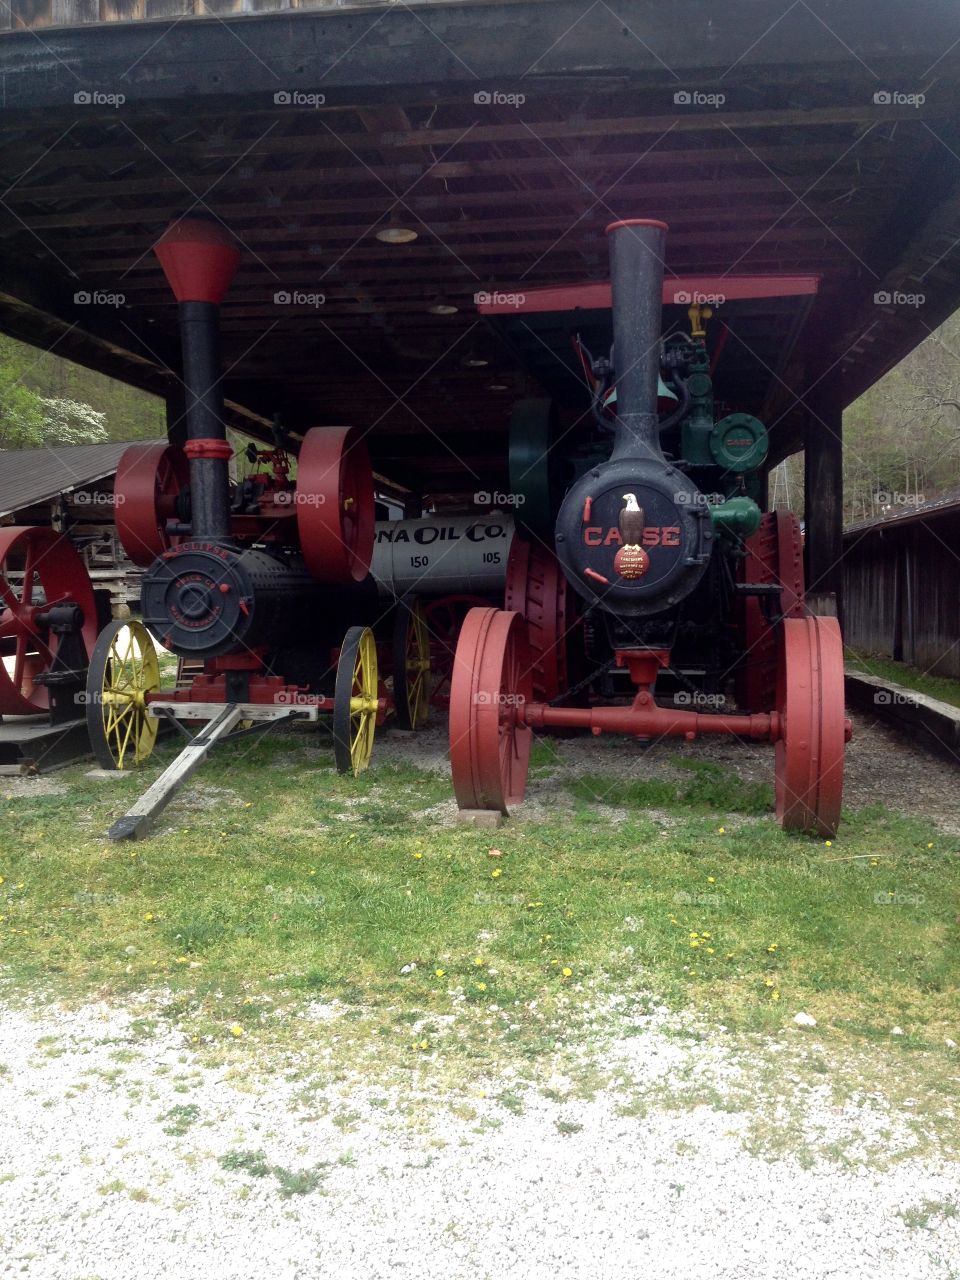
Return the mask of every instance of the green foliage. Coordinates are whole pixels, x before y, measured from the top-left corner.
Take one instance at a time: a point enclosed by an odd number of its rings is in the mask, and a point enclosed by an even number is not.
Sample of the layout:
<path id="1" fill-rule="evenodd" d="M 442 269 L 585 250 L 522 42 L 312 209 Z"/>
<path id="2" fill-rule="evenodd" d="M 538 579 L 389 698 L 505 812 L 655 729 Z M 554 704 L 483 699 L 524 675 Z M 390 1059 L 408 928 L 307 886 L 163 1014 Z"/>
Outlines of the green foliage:
<path id="1" fill-rule="evenodd" d="M 8 337 L 0 336 L 0 449 L 32 448 L 50 444 L 69 445 L 114 440 L 118 441 L 159 438 L 165 433 L 165 406 L 159 398 L 68 361 L 52 353 L 41 351 Z"/>
<path id="2" fill-rule="evenodd" d="M 960 311 L 924 339 L 907 357 L 844 411 L 844 519 L 849 523 L 904 509 L 911 502 L 936 499 L 960 488 L 960 365 L 955 354 L 960 346 Z M 803 454 L 789 458 L 771 473 L 771 504 L 804 513 Z"/>

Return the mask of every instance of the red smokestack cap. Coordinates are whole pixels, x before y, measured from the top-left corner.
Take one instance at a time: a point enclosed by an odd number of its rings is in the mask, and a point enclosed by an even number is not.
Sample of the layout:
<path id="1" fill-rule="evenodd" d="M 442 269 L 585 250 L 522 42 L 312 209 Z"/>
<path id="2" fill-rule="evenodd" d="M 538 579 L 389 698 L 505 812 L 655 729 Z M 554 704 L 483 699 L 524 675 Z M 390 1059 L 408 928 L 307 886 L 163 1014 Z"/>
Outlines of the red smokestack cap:
<path id="1" fill-rule="evenodd" d="M 154 246 L 156 254 L 178 302 L 195 301 L 214 303 L 221 302 L 232 280 L 240 260 L 240 253 L 232 238 L 220 224 L 197 218 L 183 218 L 171 223 Z"/>

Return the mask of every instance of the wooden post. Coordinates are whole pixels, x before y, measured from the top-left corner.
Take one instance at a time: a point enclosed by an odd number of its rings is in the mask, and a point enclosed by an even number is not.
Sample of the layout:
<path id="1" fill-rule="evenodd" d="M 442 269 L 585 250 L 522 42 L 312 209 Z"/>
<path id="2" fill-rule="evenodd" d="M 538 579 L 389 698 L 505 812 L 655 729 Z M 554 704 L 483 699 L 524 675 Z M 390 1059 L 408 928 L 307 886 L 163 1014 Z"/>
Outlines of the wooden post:
<path id="1" fill-rule="evenodd" d="M 805 485 L 805 559 L 807 593 L 815 595 L 833 594 L 837 603 L 837 615 L 842 619 L 842 569 L 843 484 L 842 471 L 842 411 L 843 401 L 841 379 L 835 370 L 820 380 L 804 398 L 807 411 L 805 430 L 804 477 Z"/>

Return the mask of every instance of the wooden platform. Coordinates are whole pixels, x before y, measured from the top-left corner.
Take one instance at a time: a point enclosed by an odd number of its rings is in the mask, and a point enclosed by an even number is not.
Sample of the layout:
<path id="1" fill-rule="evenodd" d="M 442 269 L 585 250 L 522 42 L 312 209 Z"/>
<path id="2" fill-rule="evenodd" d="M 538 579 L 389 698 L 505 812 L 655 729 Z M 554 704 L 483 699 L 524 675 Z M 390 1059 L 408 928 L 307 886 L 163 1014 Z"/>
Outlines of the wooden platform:
<path id="1" fill-rule="evenodd" d="M 38 715 L 25 717 L 10 717 L 0 722 L 0 775 L 27 773 L 45 773 L 81 761 L 91 756 L 86 720 L 81 718 L 51 726 L 46 716 Z"/>

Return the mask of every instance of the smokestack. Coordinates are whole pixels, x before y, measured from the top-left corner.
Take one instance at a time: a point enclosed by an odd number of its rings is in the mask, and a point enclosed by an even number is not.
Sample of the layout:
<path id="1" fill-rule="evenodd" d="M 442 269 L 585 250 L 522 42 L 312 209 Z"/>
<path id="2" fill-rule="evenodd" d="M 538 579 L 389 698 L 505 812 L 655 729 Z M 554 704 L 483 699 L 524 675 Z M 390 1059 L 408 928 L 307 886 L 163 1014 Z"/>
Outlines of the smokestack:
<path id="1" fill-rule="evenodd" d="M 172 222 L 155 246 L 156 254 L 178 302 L 186 405 L 187 439 L 184 450 L 189 460 L 193 539 L 230 540 L 228 460 L 233 453 L 227 441 L 224 421 L 219 350 L 219 305 L 234 275 L 241 256 L 233 240 L 218 223 L 188 217 Z"/>
<path id="2" fill-rule="evenodd" d="M 668 225 L 658 220 L 638 219 L 614 222 L 606 228 L 609 244 L 617 402 L 615 442 L 611 457 L 646 456 L 663 460 L 659 439 L 657 404 L 665 241 Z"/>

